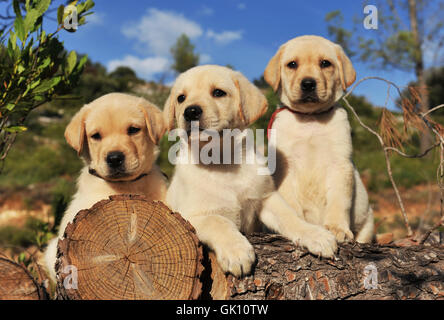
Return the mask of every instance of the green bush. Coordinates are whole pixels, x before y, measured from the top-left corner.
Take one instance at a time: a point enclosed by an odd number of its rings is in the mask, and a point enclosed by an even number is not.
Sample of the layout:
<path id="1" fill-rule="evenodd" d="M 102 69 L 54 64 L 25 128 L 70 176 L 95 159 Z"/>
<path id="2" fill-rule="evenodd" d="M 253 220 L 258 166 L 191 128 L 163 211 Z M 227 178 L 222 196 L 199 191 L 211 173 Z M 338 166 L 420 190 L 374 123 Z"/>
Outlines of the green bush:
<path id="1" fill-rule="evenodd" d="M 20 136 L 15 147 L 11 151 L 5 162 L 3 173 L 0 176 L 0 186 L 8 187 L 16 187 L 27 186 L 31 184 L 51 181 L 63 175 L 76 175 L 82 166 L 82 163 L 75 152 L 65 143 L 57 143 L 50 145 L 35 141 L 35 136 L 28 132 Z"/>
<path id="2" fill-rule="evenodd" d="M 4 226 L 0 228 L 0 247 L 8 248 L 12 246 L 12 249 L 21 251 L 22 248 L 25 248 L 33 244 L 34 244 L 34 234 L 27 229 L 21 228 L 14 226 Z"/>
<path id="3" fill-rule="evenodd" d="M 67 207 L 73 196 L 76 190 L 76 184 L 73 179 L 69 179 L 59 178 L 51 190 L 52 199 L 51 202 L 51 213 L 54 218 L 54 222 L 51 231 L 56 232 L 59 226 Z"/>
<path id="4" fill-rule="evenodd" d="M 11 248 L 15 252 L 19 252 L 23 250 L 23 249 L 32 245 L 36 245 L 40 248 L 45 245 L 48 241 L 54 235 L 49 232 L 47 223 L 40 220 L 36 218 L 30 217 L 26 220 L 25 226 L 21 228 L 14 226 L 6 226 L 0 227 L 0 247 Z"/>

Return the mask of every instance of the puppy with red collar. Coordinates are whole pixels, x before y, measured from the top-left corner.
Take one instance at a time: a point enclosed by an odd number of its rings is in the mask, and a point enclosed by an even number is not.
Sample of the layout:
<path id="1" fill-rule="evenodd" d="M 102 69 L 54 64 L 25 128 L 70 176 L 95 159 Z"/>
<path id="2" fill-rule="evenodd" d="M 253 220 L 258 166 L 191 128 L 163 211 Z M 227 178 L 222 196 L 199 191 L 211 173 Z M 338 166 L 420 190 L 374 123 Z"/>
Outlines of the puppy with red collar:
<path id="1" fill-rule="evenodd" d="M 269 128 L 276 130 L 277 166 L 275 181 L 279 193 L 300 215 L 307 222 L 324 227 L 335 235 L 337 242 L 353 240 L 360 242 L 371 242 L 373 235 L 373 214 L 369 205 L 367 192 L 352 161 L 352 149 L 351 130 L 346 111 L 334 104 L 340 99 L 344 92 L 355 80 L 356 74 L 351 62 L 340 46 L 319 36 L 302 36 L 293 39 L 282 45 L 268 64 L 264 73 L 265 79 L 279 94 L 283 107 L 277 110 L 270 121 Z"/>

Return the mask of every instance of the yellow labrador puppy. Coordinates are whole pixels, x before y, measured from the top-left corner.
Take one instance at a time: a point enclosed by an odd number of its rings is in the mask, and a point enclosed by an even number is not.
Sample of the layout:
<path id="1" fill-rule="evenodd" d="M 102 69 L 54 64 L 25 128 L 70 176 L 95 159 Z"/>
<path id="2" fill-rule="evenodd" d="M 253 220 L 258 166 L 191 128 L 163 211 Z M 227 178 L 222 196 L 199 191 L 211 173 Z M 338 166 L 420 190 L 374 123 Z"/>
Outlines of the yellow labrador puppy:
<path id="1" fill-rule="evenodd" d="M 166 192 L 166 182 L 160 170 L 154 163 L 158 153 L 157 143 L 164 133 L 165 129 L 162 113 L 157 107 L 142 98 L 120 93 L 111 93 L 97 99 L 81 108 L 66 128 L 65 135 L 66 140 L 78 153 L 84 160 L 85 166 L 82 170 L 77 182 L 78 189 L 61 222 L 58 237 L 51 241 L 45 253 L 45 263 L 51 279 L 55 281 L 55 267 L 58 238 L 63 238 L 65 228 L 80 210 L 89 208 L 97 202 L 115 194 L 139 194 L 153 200 L 164 200 Z"/>
<path id="2" fill-rule="evenodd" d="M 249 273 L 255 258 L 254 249 L 242 232 L 246 234 L 255 231 L 261 222 L 271 229 L 285 236 L 316 254 L 331 257 L 336 249 L 336 242 L 333 234 L 321 227 L 310 224 L 299 218 L 297 213 L 275 192 L 273 180 L 270 174 L 257 174 L 267 168 L 257 162 L 249 163 L 245 160 L 254 150 L 245 147 L 242 152 L 243 159 L 237 163 L 205 163 L 201 161 L 186 161 L 176 165 L 175 172 L 167 192 L 166 201 L 173 210 L 181 213 L 194 227 L 200 240 L 214 251 L 222 269 L 237 276 Z M 215 159 L 222 158 L 232 148 L 227 148 L 224 129 L 242 130 L 261 116 L 267 110 L 267 101 L 261 92 L 240 73 L 224 67 L 212 65 L 194 67 L 180 75 L 175 82 L 164 108 L 164 113 L 169 130 L 175 129 L 175 122 L 179 129 L 189 133 L 194 121 L 198 122 L 197 128 L 201 132 L 209 130 L 218 133 L 212 139 L 219 139 L 222 152 Z M 185 148 L 178 153 L 191 149 L 194 139 L 191 131 L 191 138 L 184 142 Z M 199 152 L 209 145 L 199 141 Z M 195 160 L 195 153 L 190 152 L 188 160 Z"/>
<path id="3" fill-rule="evenodd" d="M 276 130 L 276 145 L 279 158 L 275 179 L 280 195 L 308 222 L 323 226 L 334 234 L 338 242 L 354 239 L 359 242 L 370 242 L 373 235 L 373 214 L 368 202 L 368 195 L 357 171 L 352 162 L 352 148 L 351 131 L 346 111 L 342 108 L 335 105 L 345 91 L 355 80 L 356 74 L 351 62 L 340 46 L 319 36 L 302 36 L 291 40 L 281 46 L 275 55 L 269 62 L 264 74 L 265 79 L 279 95 L 283 105 L 272 117 L 269 127 Z"/>

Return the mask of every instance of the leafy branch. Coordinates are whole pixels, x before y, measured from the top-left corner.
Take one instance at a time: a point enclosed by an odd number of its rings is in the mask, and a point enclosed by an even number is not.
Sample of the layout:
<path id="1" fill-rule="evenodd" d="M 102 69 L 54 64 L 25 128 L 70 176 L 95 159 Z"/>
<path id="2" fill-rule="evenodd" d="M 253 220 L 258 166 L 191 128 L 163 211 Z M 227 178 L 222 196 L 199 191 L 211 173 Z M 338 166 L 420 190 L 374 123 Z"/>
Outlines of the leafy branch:
<path id="1" fill-rule="evenodd" d="M 58 26 L 54 32 L 47 34 L 43 28 L 44 15 L 49 9 L 52 0 L 26 0 L 24 7 L 24 13 L 19 0 L 14 0 L 13 5 L 15 16 L 14 23 L 7 36 L 0 33 L 0 126 L 0 161 L 2 165 L 15 139 L 17 134 L 26 130 L 25 121 L 29 113 L 40 106 L 66 93 L 78 82 L 84 66 L 87 61 L 87 55 L 78 60 L 76 51 L 66 52 L 63 45 L 59 40 L 57 35 L 62 29 L 73 33 L 77 28 L 67 28 L 69 19 L 76 20 L 79 26 L 85 23 L 85 16 L 89 15 L 94 5 L 93 1 L 89 0 L 79 3 L 75 1 L 67 6 L 61 5 L 58 9 Z"/>

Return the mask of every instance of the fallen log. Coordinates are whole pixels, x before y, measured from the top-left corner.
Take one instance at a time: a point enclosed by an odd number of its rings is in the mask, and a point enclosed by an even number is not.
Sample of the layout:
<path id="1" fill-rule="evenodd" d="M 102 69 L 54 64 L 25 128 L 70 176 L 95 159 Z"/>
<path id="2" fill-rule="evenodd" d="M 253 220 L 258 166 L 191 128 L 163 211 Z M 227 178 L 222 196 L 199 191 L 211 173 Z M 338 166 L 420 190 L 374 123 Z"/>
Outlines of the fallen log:
<path id="1" fill-rule="evenodd" d="M 49 298 L 44 287 L 38 283 L 28 271 L 22 266 L 6 258 L 0 257 L 0 300 L 45 300 Z"/>
<path id="2" fill-rule="evenodd" d="M 420 245 L 399 246 L 392 244 L 386 245 L 349 243 L 341 245 L 335 259 L 321 259 L 296 246 L 288 240 L 276 234 L 255 234 L 247 237 L 255 248 L 257 259 L 252 274 L 241 279 L 223 273 L 216 261 L 214 254 L 199 244 L 192 226 L 177 213 L 172 213 L 163 203 L 147 201 L 143 197 L 119 195 L 98 203 L 90 209 L 79 212 L 74 221 L 67 227 L 64 240 L 59 241 L 57 268 L 57 298 L 64 299 L 292 299 L 444 299 L 444 247 L 442 241 Z"/>
<path id="3" fill-rule="evenodd" d="M 210 288 L 213 299 L 282 299 L 289 300 L 302 299 L 306 300 L 321 299 L 357 299 L 364 300 L 387 299 L 444 299 L 444 248 L 443 244 L 425 245 L 415 245 L 404 247 L 393 245 L 362 244 L 354 243 L 341 245 L 334 259 L 321 259 L 294 245 L 288 240 L 278 235 L 264 234 L 257 234 L 247 237 L 253 245 L 257 256 L 257 262 L 252 275 L 239 279 L 229 276 L 224 277 L 222 272 L 214 263 L 210 266 L 215 268 L 211 277 L 214 281 L 214 288 Z"/>

